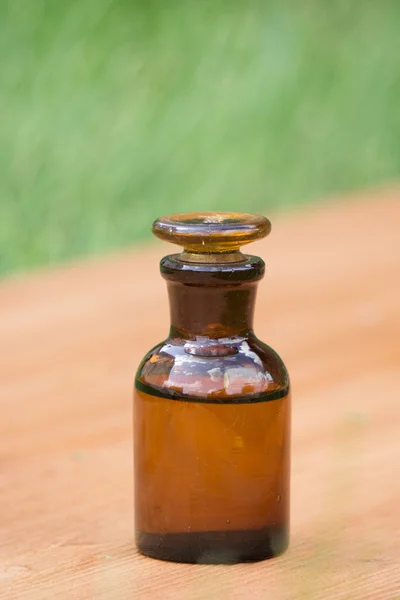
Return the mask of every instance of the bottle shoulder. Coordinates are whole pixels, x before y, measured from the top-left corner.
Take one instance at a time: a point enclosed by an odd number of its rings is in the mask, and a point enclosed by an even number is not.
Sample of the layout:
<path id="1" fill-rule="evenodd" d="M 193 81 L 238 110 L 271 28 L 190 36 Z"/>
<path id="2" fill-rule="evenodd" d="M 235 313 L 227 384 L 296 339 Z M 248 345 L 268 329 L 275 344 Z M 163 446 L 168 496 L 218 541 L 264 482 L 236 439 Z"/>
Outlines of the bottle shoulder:
<path id="1" fill-rule="evenodd" d="M 223 398 L 262 395 L 277 392 L 287 392 L 289 387 L 289 379 L 284 363 L 275 351 L 252 335 L 245 338 L 229 338 L 219 339 L 197 338 L 196 340 L 168 339 L 154 347 L 144 358 L 139 367 L 136 377 L 137 387 L 142 386 L 160 391 L 167 396 L 172 395 L 217 398 Z"/>

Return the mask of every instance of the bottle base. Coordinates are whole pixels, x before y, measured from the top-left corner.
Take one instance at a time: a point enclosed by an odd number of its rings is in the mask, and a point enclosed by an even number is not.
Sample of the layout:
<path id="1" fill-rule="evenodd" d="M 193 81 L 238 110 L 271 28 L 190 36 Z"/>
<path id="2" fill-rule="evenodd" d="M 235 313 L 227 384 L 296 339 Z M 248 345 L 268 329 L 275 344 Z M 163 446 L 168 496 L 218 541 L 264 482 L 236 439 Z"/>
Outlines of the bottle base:
<path id="1" fill-rule="evenodd" d="M 140 531 L 136 532 L 136 542 L 139 552 L 147 556 L 161 560 L 186 563 L 209 564 L 233 564 L 243 562 L 254 562 L 276 557 L 283 553 L 288 547 L 288 533 L 286 527 L 272 527 L 258 530 L 195 532 L 157 534 Z"/>

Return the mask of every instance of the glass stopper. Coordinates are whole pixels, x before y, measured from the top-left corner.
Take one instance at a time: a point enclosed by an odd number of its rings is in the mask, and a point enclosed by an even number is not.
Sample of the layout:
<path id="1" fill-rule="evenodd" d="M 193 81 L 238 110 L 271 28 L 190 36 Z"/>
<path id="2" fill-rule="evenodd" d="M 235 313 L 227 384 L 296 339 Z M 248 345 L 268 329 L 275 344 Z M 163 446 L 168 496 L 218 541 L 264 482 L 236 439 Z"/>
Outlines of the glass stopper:
<path id="1" fill-rule="evenodd" d="M 241 246 L 258 240 L 268 235 L 271 229 L 270 221 L 262 215 L 230 212 L 195 212 L 170 215 L 159 218 L 153 223 L 153 234 L 164 241 L 182 246 L 184 250 L 180 257 L 181 261 L 196 262 L 237 262 L 245 259 L 240 250 Z"/>

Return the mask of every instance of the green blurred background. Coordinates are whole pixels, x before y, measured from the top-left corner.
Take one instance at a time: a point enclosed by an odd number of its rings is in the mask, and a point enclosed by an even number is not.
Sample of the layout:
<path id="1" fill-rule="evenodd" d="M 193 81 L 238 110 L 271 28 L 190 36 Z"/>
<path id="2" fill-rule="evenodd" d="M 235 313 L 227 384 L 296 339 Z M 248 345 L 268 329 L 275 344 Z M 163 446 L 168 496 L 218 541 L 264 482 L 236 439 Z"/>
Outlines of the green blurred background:
<path id="1" fill-rule="evenodd" d="M 84 0 L 5 0 L 0 3 L 0 38 L 2 62 L 0 72 L 0 272 L 6 273 L 131 244 L 149 236 L 151 221 L 162 213 L 201 209 L 260 211 L 280 210 L 336 193 L 396 179 L 400 172 L 400 1 L 287 0 L 283 1 L 190 0 L 186 1 Z"/>

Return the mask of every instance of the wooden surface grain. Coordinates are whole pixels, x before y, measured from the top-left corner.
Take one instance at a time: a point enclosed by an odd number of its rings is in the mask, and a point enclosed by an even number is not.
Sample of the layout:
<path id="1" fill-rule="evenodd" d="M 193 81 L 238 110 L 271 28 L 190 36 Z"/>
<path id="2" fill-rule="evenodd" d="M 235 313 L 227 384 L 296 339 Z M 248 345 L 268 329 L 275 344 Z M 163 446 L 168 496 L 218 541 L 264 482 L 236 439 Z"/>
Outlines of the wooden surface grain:
<path id="1" fill-rule="evenodd" d="M 123 254 L 4 281 L 0 288 L 1 391 L 0 472 L 1 499 L 0 598 L 13 599 L 123 600 L 142 599 L 207 600 L 254 599 L 400 599 L 399 538 L 399 455 L 400 325 L 400 194 L 392 192 L 347 202 L 330 203 L 295 214 L 274 218 L 272 235 L 252 248 L 267 261 L 267 276 L 260 285 L 256 317 L 257 334 L 281 353 L 291 374 L 293 389 L 292 499 L 291 548 L 282 558 L 260 563 L 232 566 L 180 565 L 160 562 L 137 555 L 133 542 L 131 393 L 134 371 L 142 355 L 167 333 L 168 313 L 165 285 L 158 273 L 158 259 L 170 249 L 161 242 Z"/>

